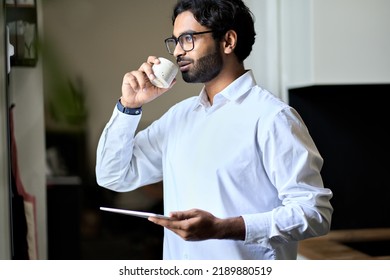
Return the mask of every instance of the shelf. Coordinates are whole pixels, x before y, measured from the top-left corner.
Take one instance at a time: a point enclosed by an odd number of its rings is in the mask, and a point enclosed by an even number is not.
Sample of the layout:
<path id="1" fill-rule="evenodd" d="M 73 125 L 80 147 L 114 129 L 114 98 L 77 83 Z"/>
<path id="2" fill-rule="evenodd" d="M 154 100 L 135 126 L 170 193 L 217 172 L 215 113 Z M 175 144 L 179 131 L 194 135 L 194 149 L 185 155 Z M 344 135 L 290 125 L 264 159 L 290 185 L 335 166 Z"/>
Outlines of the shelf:
<path id="1" fill-rule="evenodd" d="M 21 19 L 28 22 L 32 23 L 36 23 L 37 21 L 37 15 L 36 10 L 34 6 L 14 6 L 6 5 L 6 16 L 7 22 L 9 22 L 16 21 Z"/>
<path id="2" fill-rule="evenodd" d="M 6 4 L 5 7 L 6 22 L 10 33 L 10 43 L 14 46 L 15 54 L 11 58 L 11 66 L 34 66 L 36 65 L 38 53 L 37 48 L 38 35 L 37 22 L 37 12 L 34 0 L 33 4 Z"/>

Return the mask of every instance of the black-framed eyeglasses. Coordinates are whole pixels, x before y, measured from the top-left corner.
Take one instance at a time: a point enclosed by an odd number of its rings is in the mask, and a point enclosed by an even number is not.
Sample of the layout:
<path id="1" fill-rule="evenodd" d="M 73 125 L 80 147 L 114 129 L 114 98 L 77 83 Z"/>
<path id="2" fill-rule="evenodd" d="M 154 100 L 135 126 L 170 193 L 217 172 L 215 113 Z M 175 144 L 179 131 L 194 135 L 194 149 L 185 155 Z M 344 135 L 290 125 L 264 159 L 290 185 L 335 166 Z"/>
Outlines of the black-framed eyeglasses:
<path id="1" fill-rule="evenodd" d="M 173 55 L 175 49 L 177 45 L 178 42 L 183 50 L 183 51 L 188 52 L 194 49 L 194 40 L 193 36 L 196 35 L 204 34 L 214 32 L 211 30 L 207 30 L 209 31 L 195 32 L 190 32 L 181 34 L 178 38 L 174 37 L 172 37 L 165 39 L 165 41 L 166 47 L 169 53 Z"/>

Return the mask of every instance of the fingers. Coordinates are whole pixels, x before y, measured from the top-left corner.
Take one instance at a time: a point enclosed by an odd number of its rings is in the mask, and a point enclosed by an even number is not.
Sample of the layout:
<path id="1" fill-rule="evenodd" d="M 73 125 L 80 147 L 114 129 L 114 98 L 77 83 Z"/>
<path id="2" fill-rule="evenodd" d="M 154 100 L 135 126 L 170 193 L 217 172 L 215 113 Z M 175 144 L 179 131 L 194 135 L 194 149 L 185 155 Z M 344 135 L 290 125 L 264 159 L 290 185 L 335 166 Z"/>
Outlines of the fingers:
<path id="1" fill-rule="evenodd" d="M 147 60 L 148 61 L 144 63 L 140 66 L 139 71 L 144 72 L 149 79 L 149 80 L 153 81 L 151 80 L 155 79 L 155 78 L 152 67 L 153 67 L 154 64 L 158 64 L 160 63 L 159 59 L 155 56 L 149 56 Z"/>
<path id="2" fill-rule="evenodd" d="M 149 217 L 148 220 L 154 223 L 167 228 L 172 229 L 186 229 L 185 225 L 188 225 L 188 221 L 187 219 L 183 220 L 179 220 L 173 217 L 170 218 L 172 219 L 166 219 L 155 217 Z"/>
<path id="3" fill-rule="evenodd" d="M 147 63 L 152 64 L 159 64 L 160 62 L 158 58 L 159 57 L 153 56 L 149 56 L 147 59 Z"/>
<path id="4" fill-rule="evenodd" d="M 182 220 L 170 219 L 170 220 L 153 217 L 149 217 L 148 220 L 154 223 L 164 227 L 170 230 L 175 233 L 183 239 L 188 241 L 197 239 L 192 230 L 193 226 L 190 220 L 186 219 Z"/>
<path id="5" fill-rule="evenodd" d="M 150 84 L 150 82 L 145 73 L 138 71 L 135 70 L 125 74 L 123 82 L 124 86 L 128 86 L 131 91 L 135 93 L 147 87 L 148 83 Z"/>
<path id="6" fill-rule="evenodd" d="M 198 216 L 201 214 L 200 210 L 196 209 L 192 209 L 190 210 L 184 211 L 180 211 L 172 212 L 171 215 L 174 218 L 178 220 L 185 220 L 193 218 Z"/>
<path id="7" fill-rule="evenodd" d="M 123 101 L 122 105 L 129 108 L 137 108 L 153 100 L 163 94 L 171 88 L 176 83 L 176 79 L 172 82 L 169 88 L 160 88 L 152 84 L 151 80 L 155 79 L 152 68 L 154 64 L 159 64 L 160 60 L 155 56 L 149 56 L 146 62 L 142 63 L 138 70 L 134 70 L 125 74 L 123 79 L 122 86 L 122 91 L 121 102 Z"/>
<path id="8" fill-rule="evenodd" d="M 192 210 L 171 212 L 169 221 L 168 219 L 149 218 L 150 221 L 155 223 L 168 229 L 175 233 L 185 240 L 190 241 L 200 240 L 204 240 L 218 237 L 220 220 L 210 213 L 206 211 L 198 209 L 190 209 Z"/>
<path id="9" fill-rule="evenodd" d="M 158 64 L 160 63 L 159 59 L 155 56 L 149 56 L 146 62 L 145 62 L 140 66 L 138 70 L 135 70 L 125 74 L 123 82 L 124 85 L 129 86 L 134 93 L 146 88 L 149 86 L 153 86 L 151 82 L 150 81 L 154 79 L 155 79 L 152 68 L 154 64 Z"/>

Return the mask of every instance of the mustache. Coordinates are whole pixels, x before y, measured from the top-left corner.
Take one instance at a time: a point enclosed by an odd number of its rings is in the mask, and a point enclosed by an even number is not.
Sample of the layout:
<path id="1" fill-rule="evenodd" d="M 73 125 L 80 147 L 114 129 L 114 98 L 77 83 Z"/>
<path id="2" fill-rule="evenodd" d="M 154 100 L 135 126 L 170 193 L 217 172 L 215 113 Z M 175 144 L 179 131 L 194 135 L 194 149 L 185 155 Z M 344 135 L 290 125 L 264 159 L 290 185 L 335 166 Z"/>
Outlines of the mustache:
<path id="1" fill-rule="evenodd" d="M 176 60 L 176 61 L 179 65 L 180 62 L 193 62 L 193 60 L 191 59 L 186 59 L 181 56 L 178 56 Z"/>

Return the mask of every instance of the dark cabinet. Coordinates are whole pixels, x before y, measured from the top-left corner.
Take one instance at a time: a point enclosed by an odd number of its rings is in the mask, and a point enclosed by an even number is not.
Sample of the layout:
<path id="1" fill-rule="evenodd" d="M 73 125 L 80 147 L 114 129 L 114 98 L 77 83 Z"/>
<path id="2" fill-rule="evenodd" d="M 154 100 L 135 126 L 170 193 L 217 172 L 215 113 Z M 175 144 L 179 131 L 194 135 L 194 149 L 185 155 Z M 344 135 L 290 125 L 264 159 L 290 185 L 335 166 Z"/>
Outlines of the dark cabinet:
<path id="1" fill-rule="evenodd" d="M 55 260 L 74 260 L 81 259 L 81 227 L 82 203 L 85 180 L 85 134 L 81 131 L 76 131 L 72 132 L 59 130 L 55 131 L 46 131 L 46 142 L 48 167 L 47 184 L 47 210 L 48 232 L 48 259 Z"/>

